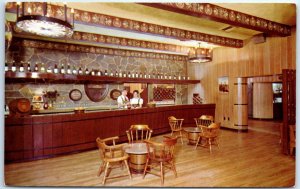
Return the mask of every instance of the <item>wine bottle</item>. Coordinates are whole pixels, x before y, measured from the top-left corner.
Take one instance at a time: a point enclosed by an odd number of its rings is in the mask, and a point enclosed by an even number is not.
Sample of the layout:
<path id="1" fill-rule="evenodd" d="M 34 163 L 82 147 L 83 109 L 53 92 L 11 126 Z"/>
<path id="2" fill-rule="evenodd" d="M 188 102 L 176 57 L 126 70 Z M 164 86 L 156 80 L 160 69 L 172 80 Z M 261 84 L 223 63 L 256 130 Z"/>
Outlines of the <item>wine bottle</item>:
<path id="1" fill-rule="evenodd" d="M 115 71 L 115 77 L 119 77 L 119 75 L 117 71 Z"/>
<path id="2" fill-rule="evenodd" d="M 131 79 L 131 75 L 129 71 L 127 75 L 129 79 L 130 77 Z"/>
<path id="3" fill-rule="evenodd" d="M 113 71 L 110 72 L 110 73 L 111 78 L 112 77 L 114 76 Z"/>
<path id="4" fill-rule="evenodd" d="M 38 72 L 38 63 L 35 63 L 34 70 L 34 72 Z"/>
<path id="5" fill-rule="evenodd" d="M 107 70 L 105 70 L 104 75 L 107 76 L 108 76 L 108 74 Z"/>
<path id="6" fill-rule="evenodd" d="M 85 74 L 86 75 L 90 74 L 89 73 L 88 67 L 87 69 L 86 67 Z"/>
<path id="7" fill-rule="evenodd" d="M 16 65 L 14 60 L 11 68 L 11 70 L 14 72 L 16 72 L 16 68 L 17 70 Z"/>
<path id="8" fill-rule="evenodd" d="M 127 78 L 127 75 L 125 71 L 123 74 L 124 79 L 126 76 Z"/>
<path id="9" fill-rule="evenodd" d="M 55 64 L 54 69 L 55 70 L 53 70 L 55 74 L 58 74 L 58 69 L 57 64 Z"/>
<path id="10" fill-rule="evenodd" d="M 100 76 L 102 75 L 101 71 L 99 70 L 98 69 L 97 75 Z"/>
<path id="11" fill-rule="evenodd" d="M 139 77 L 142 78 L 143 78 L 143 76 L 141 72 L 140 71 Z"/>
<path id="12" fill-rule="evenodd" d="M 41 64 L 40 72 L 43 73 L 46 71 L 45 68 L 44 63 Z"/>
<path id="13" fill-rule="evenodd" d="M 95 70 L 92 70 L 91 73 L 92 76 L 96 75 L 95 74 Z"/>
<path id="14" fill-rule="evenodd" d="M 5 65 L 5 72 L 9 71 L 8 70 L 8 65 L 6 60 Z"/>
<path id="15" fill-rule="evenodd" d="M 72 71 L 69 63 L 67 66 L 67 74 L 72 74 Z"/>
<path id="16" fill-rule="evenodd" d="M 80 67 L 78 71 L 78 74 L 81 75 L 83 74 L 82 68 Z"/>
<path id="17" fill-rule="evenodd" d="M 131 75 L 132 78 L 135 78 L 135 74 L 133 72 Z"/>
<path id="18" fill-rule="evenodd" d="M 24 72 L 24 65 L 22 60 L 19 68 L 20 73 L 21 72 Z"/>
<path id="19" fill-rule="evenodd" d="M 27 63 L 27 72 L 31 72 L 31 65 L 29 61 Z"/>
<path id="20" fill-rule="evenodd" d="M 73 75 L 77 75 L 77 70 L 74 64 L 73 66 L 72 73 Z"/>
<path id="21" fill-rule="evenodd" d="M 63 63 L 60 69 L 60 72 L 61 74 L 65 74 L 65 70 L 64 65 Z"/>
<path id="22" fill-rule="evenodd" d="M 47 68 L 47 73 L 52 73 L 52 68 L 50 67 Z"/>
<path id="23" fill-rule="evenodd" d="M 150 73 L 148 73 L 148 79 L 152 78 L 151 77 Z"/>
<path id="24" fill-rule="evenodd" d="M 136 71 L 135 77 L 138 78 L 138 73 Z"/>
<path id="25" fill-rule="evenodd" d="M 181 76 L 179 74 L 178 79 L 179 80 L 181 80 Z"/>

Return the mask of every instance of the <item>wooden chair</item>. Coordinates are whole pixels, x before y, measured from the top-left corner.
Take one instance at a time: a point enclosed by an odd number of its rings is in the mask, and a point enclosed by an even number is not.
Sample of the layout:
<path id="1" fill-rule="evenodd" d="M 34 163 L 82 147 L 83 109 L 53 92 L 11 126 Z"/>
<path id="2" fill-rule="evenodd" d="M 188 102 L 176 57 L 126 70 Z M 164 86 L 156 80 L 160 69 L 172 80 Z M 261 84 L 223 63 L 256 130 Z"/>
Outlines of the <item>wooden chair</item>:
<path id="1" fill-rule="evenodd" d="M 182 124 L 184 120 L 185 119 L 178 119 L 173 116 L 169 116 L 171 117 L 168 117 L 170 128 L 171 126 L 171 136 L 173 136 L 173 133 L 179 133 L 179 135 L 181 139 L 181 143 L 183 144 L 183 137 L 182 133 L 183 129 L 182 128 Z"/>
<path id="2" fill-rule="evenodd" d="M 150 140 L 151 136 L 153 131 L 147 126 L 149 125 L 131 125 L 130 129 L 126 131 L 126 132 L 128 139 L 129 143 L 139 142 L 143 142 L 145 140 Z"/>
<path id="3" fill-rule="evenodd" d="M 195 148 L 196 149 L 198 145 L 202 138 L 206 139 L 206 147 L 208 144 L 210 151 L 211 154 L 212 150 L 212 145 L 217 145 L 219 149 L 219 143 L 218 138 L 220 134 L 220 123 L 213 123 L 208 126 L 204 126 L 200 125 L 201 131 L 197 140 L 197 142 Z"/>
<path id="4" fill-rule="evenodd" d="M 213 116 L 207 115 L 203 115 L 198 118 L 194 118 L 195 121 L 198 128 L 199 127 L 200 129 L 200 126 L 209 126 L 214 121 Z"/>
<path id="5" fill-rule="evenodd" d="M 290 148 L 290 155 L 294 155 L 293 154 L 294 147 L 296 150 L 296 129 L 295 125 L 289 125 L 289 132 L 290 140 L 289 144 Z"/>
<path id="6" fill-rule="evenodd" d="M 110 168 L 115 168 L 120 167 L 120 163 L 123 170 L 123 165 L 125 164 L 128 174 L 131 180 L 131 174 L 129 169 L 127 160 L 129 156 L 124 152 L 123 147 L 127 144 L 122 144 L 116 145 L 114 141 L 120 138 L 117 135 L 116 137 L 112 137 L 104 139 L 97 138 L 96 140 L 99 150 L 101 160 L 102 158 L 102 163 L 99 169 L 97 176 L 99 177 L 104 170 L 104 176 L 102 184 L 104 185 L 107 178 L 115 178 L 123 176 L 128 176 L 126 175 L 122 175 L 114 177 L 108 177 L 107 172 L 109 167 Z M 113 144 L 109 146 L 109 145 L 105 144 L 109 141 L 112 141 Z M 114 166 L 114 164 L 119 164 L 119 166 Z"/>
<path id="7" fill-rule="evenodd" d="M 146 172 L 156 175 L 161 177 L 161 185 L 163 185 L 164 181 L 164 174 L 165 170 L 163 169 L 167 168 L 172 170 L 177 178 L 177 174 L 174 161 L 174 149 L 175 145 L 177 142 L 177 137 L 164 136 L 165 138 L 163 142 L 164 143 L 159 143 L 148 140 L 145 141 L 147 145 L 147 153 L 148 151 L 146 164 L 144 170 L 143 178 L 145 178 Z M 158 171 L 157 169 L 153 169 L 156 167 L 160 167 L 160 173 L 154 172 L 152 171 L 154 170 Z"/>

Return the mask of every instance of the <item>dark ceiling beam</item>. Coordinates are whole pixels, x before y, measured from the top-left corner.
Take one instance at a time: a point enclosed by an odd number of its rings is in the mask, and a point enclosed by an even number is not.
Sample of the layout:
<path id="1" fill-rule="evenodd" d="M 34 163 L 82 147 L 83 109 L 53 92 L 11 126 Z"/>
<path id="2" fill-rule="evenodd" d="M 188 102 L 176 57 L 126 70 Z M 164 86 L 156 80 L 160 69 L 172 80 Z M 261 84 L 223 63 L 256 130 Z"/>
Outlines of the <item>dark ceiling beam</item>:
<path id="1" fill-rule="evenodd" d="M 209 34 L 170 27 L 139 21 L 118 17 L 91 12 L 80 10 L 75 9 L 75 16 L 74 14 L 75 23 L 104 27 L 121 30 L 139 33 L 151 35 L 155 35 L 164 37 L 182 40 L 192 40 L 201 41 L 222 46 L 226 46 L 230 47 L 239 48 L 243 47 L 243 40 Z M 62 7 L 59 6 L 51 5 L 51 12 L 48 12 L 49 16 L 54 17 L 61 18 L 60 11 L 56 11 Z M 8 12 L 16 12 L 16 3 L 7 3 L 6 10 Z M 39 14 L 36 12 L 34 12 L 39 10 L 39 6 L 42 6 L 42 3 L 33 2 L 35 8 L 32 9 L 32 14 Z"/>
<path id="2" fill-rule="evenodd" d="M 189 51 L 190 47 L 171 44 L 148 41 L 128 38 L 111 36 L 107 35 L 98 34 L 90 33 L 86 32 L 74 31 L 73 35 L 70 38 L 66 39 L 70 42 L 84 42 L 92 44 L 99 44 L 97 45 L 106 44 L 116 46 L 130 47 L 143 49 L 164 51 L 171 53 L 176 53 L 187 54 Z M 11 22 L 9 22 L 9 23 L 13 29 L 14 27 L 14 35 L 30 36 L 33 37 L 36 35 L 26 33 L 21 31 L 17 30 L 15 26 L 15 23 Z M 48 37 L 42 37 L 45 39 Z"/>
<path id="3" fill-rule="evenodd" d="M 266 33 L 272 35 L 282 36 L 282 37 L 291 35 L 291 28 L 290 26 L 268 20 L 251 15 L 236 11 L 221 7 L 213 4 L 205 3 L 137 3 L 139 4 L 151 7 L 169 11 L 200 18 L 223 23 L 238 27 L 241 27 L 249 29 Z"/>

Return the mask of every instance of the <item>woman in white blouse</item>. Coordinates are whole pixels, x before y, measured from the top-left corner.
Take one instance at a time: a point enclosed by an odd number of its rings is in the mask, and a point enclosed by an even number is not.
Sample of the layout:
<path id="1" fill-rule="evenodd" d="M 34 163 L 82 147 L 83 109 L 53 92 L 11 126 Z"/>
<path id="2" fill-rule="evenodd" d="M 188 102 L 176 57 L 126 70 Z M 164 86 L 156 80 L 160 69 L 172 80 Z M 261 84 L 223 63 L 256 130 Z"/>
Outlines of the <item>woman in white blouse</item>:
<path id="1" fill-rule="evenodd" d="M 144 99 L 140 98 L 139 92 L 138 90 L 134 90 L 133 93 L 133 97 L 134 98 L 130 99 L 130 103 L 133 108 L 141 108 L 143 104 L 143 100 Z"/>

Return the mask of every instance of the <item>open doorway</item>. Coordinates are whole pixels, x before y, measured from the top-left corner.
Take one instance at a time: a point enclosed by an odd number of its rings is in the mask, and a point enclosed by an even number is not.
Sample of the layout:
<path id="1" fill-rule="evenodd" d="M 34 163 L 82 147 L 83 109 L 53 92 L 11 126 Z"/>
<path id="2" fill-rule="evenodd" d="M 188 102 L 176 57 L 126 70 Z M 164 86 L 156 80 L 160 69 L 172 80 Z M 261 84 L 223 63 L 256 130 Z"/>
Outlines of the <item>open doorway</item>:
<path id="1" fill-rule="evenodd" d="M 282 75 L 275 75 L 274 76 L 270 76 L 252 77 L 247 79 L 248 87 L 248 110 L 249 126 L 253 127 L 248 129 L 258 130 L 264 132 L 275 134 L 279 136 L 280 132 L 280 126 L 282 123 L 283 118 L 282 103 Z"/>

